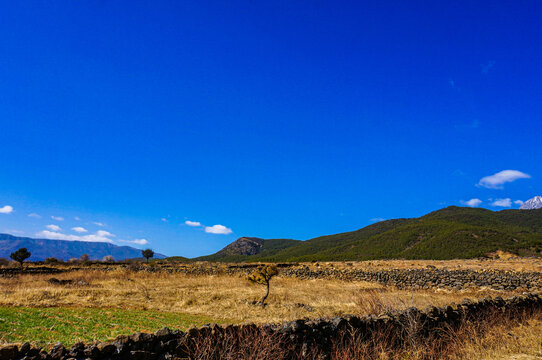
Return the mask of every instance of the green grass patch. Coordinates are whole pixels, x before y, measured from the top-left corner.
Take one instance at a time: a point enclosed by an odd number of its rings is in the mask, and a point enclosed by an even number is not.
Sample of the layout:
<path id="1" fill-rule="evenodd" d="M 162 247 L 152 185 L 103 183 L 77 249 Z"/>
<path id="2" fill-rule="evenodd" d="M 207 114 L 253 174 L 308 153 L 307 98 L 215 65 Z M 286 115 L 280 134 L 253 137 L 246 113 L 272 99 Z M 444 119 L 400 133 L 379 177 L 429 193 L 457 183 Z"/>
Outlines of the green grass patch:
<path id="1" fill-rule="evenodd" d="M 79 341 L 85 342 L 110 340 L 121 334 L 131 334 L 135 332 L 153 332 L 165 326 L 174 329 L 186 330 L 190 325 L 201 325 L 213 322 L 224 322 L 205 317 L 184 314 L 141 310 L 104 309 L 86 308 L 34 308 L 12 307 L 0 307 L 0 343 L 29 342 L 42 346 L 46 346 L 58 342 L 70 346 Z"/>

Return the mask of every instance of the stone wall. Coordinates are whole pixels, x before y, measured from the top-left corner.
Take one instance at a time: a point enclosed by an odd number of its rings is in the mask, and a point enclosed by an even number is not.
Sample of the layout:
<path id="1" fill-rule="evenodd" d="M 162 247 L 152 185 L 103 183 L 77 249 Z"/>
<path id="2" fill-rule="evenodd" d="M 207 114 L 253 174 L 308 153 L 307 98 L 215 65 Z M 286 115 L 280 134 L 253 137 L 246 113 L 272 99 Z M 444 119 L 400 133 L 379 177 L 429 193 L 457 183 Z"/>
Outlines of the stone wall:
<path id="1" fill-rule="evenodd" d="M 312 270 L 307 267 L 284 269 L 280 274 L 303 279 L 324 279 L 329 278 L 345 280 L 352 280 L 376 282 L 401 288 L 410 288 L 419 289 L 440 288 L 459 289 L 475 287 L 487 287 L 497 290 L 510 290 L 523 289 L 531 291 L 542 290 L 542 273 L 536 272 L 521 272 L 497 270 L 480 271 L 468 270 L 422 269 L 397 269 L 377 271 L 367 271 L 356 269 L 339 269 L 327 268 L 319 270 Z"/>
<path id="2" fill-rule="evenodd" d="M 204 346 L 209 352 L 215 348 L 221 351 L 226 348 L 231 349 L 241 346 L 256 346 L 257 342 L 251 342 L 246 340 L 267 338 L 286 352 L 282 359 L 300 358 L 313 359 L 327 359 L 334 341 L 343 335 L 356 333 L 361 341 L 369 341 L 374 334 L 385 329 L 398 344 L 407 341 L 407 337 L 437 338 L 444 328 L 455 328 L 467 321 L 484 321 L 499 315 L 516 316 L 525 312 L 542 310 L 542 296 L 532 293 L 506 299 L 498 298 L 481 300 L 476 302 L 466 300 L 458 305 L 453 304 L 445 307 L 430 307 L 423 311 L 413 308 L 376 317 L 347 316 L 330 319 L 298 320 L 281 324 L 255 325 L 232 325 L 225 327 L 210 325 L 190 329 L 186 332 L 164 328 L 153 334 L 137 333 L 130 336 L 118 336 L 114 341 L 89 344 L 78 343 L 68 349 L 60 344 L 55 345 L 49 352 L 33 347 L 28 343 L 18 346 L 10 345 L 0 348 L 0 360 L 18 359 L 35 360 L 88 359 L 129 359 L 140 360 L 171 359 L 193 359 L 194 349 Z M 220 359 L 220 353 L 207 358 Z"/>
<path id="3" fill-rule="evenodd" d="M 421 289 L 444 288 L 455 290 L 479 287 L 486 287 L 496 290 L 507 290 L 542 291 L 542 272 L 525 272 L 498 270 L 477 271 L 468 269 L 456 270 L 439 269 L 432 267 L 424 269 L 397 269 L 373 271 L 350 268 L 339 269 L 330 267 L 320 268 L 311 268 L 302 265 L 278 264 L 281 276 L 294 277 L 305 280 L 316 279 L 338 279 L 348 281 L 368 281 L 401 288 Z M 47 273 L 53 274 L 80 270 L 101 271 L 112 271 L 124 268 L 136 271 L 177 273 L 196 276 L 221 275 L 245 276 L 254 271 L 258 264 L 243 264 L 224 266 L 218 264 L 178 266 L 171 265 L 151 267 L 140 264 L 127 265 L 119 264 L 118 265 L 93 268 L 76 267 L 70 268 L 62 268 L 42 267 L 25 269 L 24 273 L 42 274 Z M 0 276 L 8 277 L 21 274 L 20 268 L 2 268 L 0 272 Z"/>

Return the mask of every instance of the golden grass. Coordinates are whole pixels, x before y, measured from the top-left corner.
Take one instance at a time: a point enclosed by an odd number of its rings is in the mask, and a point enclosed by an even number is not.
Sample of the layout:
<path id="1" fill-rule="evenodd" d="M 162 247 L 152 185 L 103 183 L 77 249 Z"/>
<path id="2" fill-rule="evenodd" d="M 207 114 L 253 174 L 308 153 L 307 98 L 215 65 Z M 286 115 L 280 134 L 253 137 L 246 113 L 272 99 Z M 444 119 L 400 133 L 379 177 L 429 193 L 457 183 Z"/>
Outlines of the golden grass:
<path id="1" fill-rule="evenodd" d="M 278 322 L 306 317 L 310 318 L 348 314 L 362 315 L 392 308 L 397 309 L 413 306 L 423 308 L 429 305 L 438 306 L 460 301 L 465 298 L 475 299 L 490 296 L 510 296 L 513 292 L 499 292 L 485 289 L 454 292 L 442 290 L 413 291 L 396 289 L 373 283 L 318 279 L 306 280 L 278 276 L 271 281 L 271 290 L 267 307 L 263 308 L 250 304 L 255 300 L 259 300 L 266 290 L 263 286 L 250 284 L 244 277 L 235 275 L 196 276 L 161 272 L 135 272 L 123 269 L 113 271 L 83 270 L 51 275 L 22 274 L 12 278 L 0 278 L 0 306 L 109 308 L 155 310 L 207 316 L 218 319 L 227 319 L 233 322 Z M 52 277 L 83 282 L 83 285 L 55 285 L 47 282 Z M 380 310 L 374 304 L 383 304 Z"/>
<path id="2" fill-rule="evenodd" d="M 322 267 L 351 268 L 370 270 L 407 269 L 416 269 L 425 268 L 428 266 L 433 266 L 439 269 L 455 270 L 466 269 L 481 271 L 490 269 L 495 270 L 509 270 L 523 272 L 542 272 L 542 258 L 507 257 L 503 255 L 503 258 L 493 259 L 483 259 L 441 260 L 379 260 L 351 262 L 322 262 L 318 264 Z M 312 263 L 308 267 L 316 267 L 316 264 Z"/>
<path id="3" fill-rule="evenodd" d="M 456 351 L 450 357 L 450 359 L 465 360 L 473 359 L 488 360 L 519 360 L 538 359 L 542 358 L 542 318 L 539 316 L 527 320 L 524 322 L 511 327 L 505 325 L 497 326 L 487 329 L 486 334 L 479 334 L 475 331 L 467 332 L 468 340 L 456 347 Z"/>

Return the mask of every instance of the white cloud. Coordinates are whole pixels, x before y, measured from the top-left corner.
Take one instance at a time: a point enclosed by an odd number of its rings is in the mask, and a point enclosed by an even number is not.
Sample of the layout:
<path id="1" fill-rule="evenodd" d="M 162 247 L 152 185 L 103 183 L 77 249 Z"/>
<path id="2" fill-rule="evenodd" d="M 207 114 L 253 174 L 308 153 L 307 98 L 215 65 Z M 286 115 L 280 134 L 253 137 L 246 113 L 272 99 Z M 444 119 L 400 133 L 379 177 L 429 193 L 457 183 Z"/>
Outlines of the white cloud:
<path id="1" fill-rule="evenodd" d="M 201 226 L 201 223 L 196 221 L 191 221 L 187 220 L 186 222 L 185 220 L 185 224 L 189 226 L 197 227 Z"/>
<path id="2" fill-rule="evenodd" d="M 163 222 L 167 222 L 169 221 L 165 218 L 161 218 L 161 221 Z"/>
<path id="3" fill-rule="evenodd" d="M 82 227 L 73 227 L 72 230 L 79 233 L 84 233 L 88 232 L 88 230 Z"/>
<path id="4" fill-rule="evenodd" d="M 512 205 L 511 199 L 510 198 L 506 198 L 504 199 L 494 199 L 496 200 L 491 203 L 491 206 L 500 207 L 511 207 Z"/>
<path id="5" fill-rule="evenodd" d="M 478 186 L 480 186 L 492 189 L 503 189 L 503 184 L 524 178 L 531 178 L 531 176 L 527 174 L 520 171 L 514 170 L 504 170 L 493 175 L 484 177 L 479 181 Z"/>
<path id="6" fill-rule="evenodd" d="M 92 223 L 98 226 L 103 227 L 106 225 L 104 223 L 98 222 L 94 222 Z"/>
<path id="7" fill-rule="evenodd" d="M 369 221 L 374 222 L 378 222 L 385 221 L 386 219 L 378 217 L 377 218 L 373 218 Z"/>
<path id="8" fill-rule="evenodd" d="M 145 245 L 149 243 L 147 239 L 141 238 L 143 239 L 126 240 L 118 240 L 121 242 L 127 243 L 131 243 L 139 245 Z"/>
<path id="9" fill-rule="evenodd" d="M 524 204 L 524 201 L 520 200 L 516 200 L 515 202 L 514 200 L 514 204 L 515 204 L 520 206 Z"/>
<path id="10" fill-rule="evenodd" d="M 71 235 L 60 233 L 57 231 L 53 231 L 45 230 L 36 234 L 36 236 L 48 239 L 55 240 L 81 241 L 92 242 L 104 242 L 113 243 L 112 239 L 109 238 L 115 236 L 106 231 L 99 231 L 95 234 L 83 235 Z"/>
<path id="11" fill-rule="evenodd" d="M 75 216 L 74 218 L 76 221 L 80 221 L 81 219 L 79 217 Z"/>
<path id="12" fill-rule="evenodd" d="M 96 232 L 96 235 L 106 237 L 113 237 L 116 236 L 107 231 L 101 230 L 100 230 Z"/>
<path id="13" fill-rule="evenodd" d="M 461 204 L 471 207 L 475 207 L 479 206 L 482 202 L 482 200 L 475 198 L 474 198 L 467 201 L 460 200 Z"/>
<path id="14" fill-rule="evenodd" d="M 46 228 L 52 231 L 57 231 L 55 232 L 61 231 L 61 228 L 59 226 L 51 224 L 52 225 L 47 225 Z"/>
<path id="15" fill-rule="evenodd" d="M 219 234 L 231 234 L 233 231 L 230 229 L 222 225 L 218 224 L 217 225 L 209 226 L 211 227 L 207 226 L 205 227 L 205 231 L 206 233 Z"/>
<path id="16" fill-rule="evenodd" d="M 6 205 L 0 208 L 0 213 L 3 214 L 8 214 L 12 212 L 13 212 L 13 207 L 8 205 Z"/>
<path id="17" fill-rule="evenodd" d="M 36 218 L 38 219 L 42 217 L 40 215 L 35 213 L 30 213 L 32 214 L 28 214 L 28 217 Z"/>
<path id="18" fill-rule="evenodd" d="M 63 217 L 51 216 L 52 219 L 58 221 L 63 221 L 64 219 Z"/>

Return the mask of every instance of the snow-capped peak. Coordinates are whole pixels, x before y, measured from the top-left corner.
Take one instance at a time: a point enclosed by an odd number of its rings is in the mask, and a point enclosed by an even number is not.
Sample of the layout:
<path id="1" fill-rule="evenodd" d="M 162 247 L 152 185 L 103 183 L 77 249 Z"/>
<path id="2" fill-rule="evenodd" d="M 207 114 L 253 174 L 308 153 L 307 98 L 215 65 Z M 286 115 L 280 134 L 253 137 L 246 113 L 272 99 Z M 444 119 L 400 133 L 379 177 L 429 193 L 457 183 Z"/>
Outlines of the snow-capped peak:
<path id="1" fill-rule="evenodd" d="M 520 209 L 527 210 L 537 209 L 542 208 L 542 196 L 535 196 L 535 197 L 525 202 L 520 208 Z"/>

